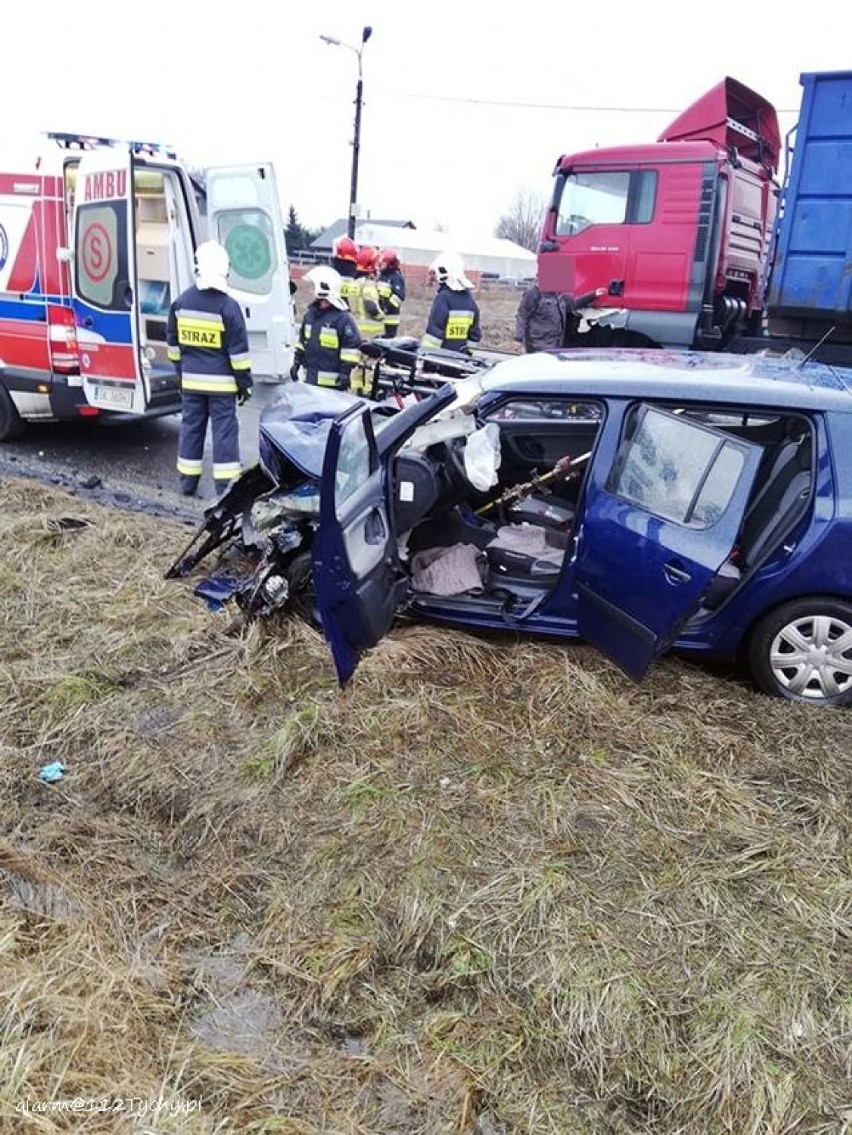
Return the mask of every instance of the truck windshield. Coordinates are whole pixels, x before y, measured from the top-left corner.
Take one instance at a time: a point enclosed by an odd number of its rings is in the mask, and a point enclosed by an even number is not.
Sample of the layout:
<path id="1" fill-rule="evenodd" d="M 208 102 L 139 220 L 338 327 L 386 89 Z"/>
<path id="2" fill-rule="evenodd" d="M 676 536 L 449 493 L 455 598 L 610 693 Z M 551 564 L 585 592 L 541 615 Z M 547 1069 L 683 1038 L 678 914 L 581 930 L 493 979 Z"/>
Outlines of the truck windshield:
<path id="1" fill-rule="evenodd" d="M 652 220 L 656 190 L 656 171 L 624 171 L 571 172 L 560 176 L 561 184 L 555 235 L 563 237 L 576 235 L 592 225 L 608 225 L 630 223 L 646 223 Z"/>

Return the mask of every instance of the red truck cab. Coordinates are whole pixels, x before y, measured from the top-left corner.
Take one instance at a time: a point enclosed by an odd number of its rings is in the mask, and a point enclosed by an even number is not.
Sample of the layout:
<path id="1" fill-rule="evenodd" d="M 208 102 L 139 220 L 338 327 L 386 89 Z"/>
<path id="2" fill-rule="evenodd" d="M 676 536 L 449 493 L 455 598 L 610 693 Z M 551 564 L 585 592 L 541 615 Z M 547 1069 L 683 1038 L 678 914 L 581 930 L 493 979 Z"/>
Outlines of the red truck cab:
<path id="1" fill-rule="evenodd" d="M 764 265 L 775 216 L 780 135 L 776 111 L 764 98 L 728 77 L 684 111 L 653 143 L 589 151 L 560 157 L 556 164 L 553 196 L 543 224 L 537 263 L 541 289 L 579 295 L 607 286 L 610 299 L 600 298 L 596 306 L 617 310 L 617 317 L 581 325 L 572 332 L 573 345 L 644 345 L 721 349 L 739 332 L 756 327 L 760 320 Z"/>

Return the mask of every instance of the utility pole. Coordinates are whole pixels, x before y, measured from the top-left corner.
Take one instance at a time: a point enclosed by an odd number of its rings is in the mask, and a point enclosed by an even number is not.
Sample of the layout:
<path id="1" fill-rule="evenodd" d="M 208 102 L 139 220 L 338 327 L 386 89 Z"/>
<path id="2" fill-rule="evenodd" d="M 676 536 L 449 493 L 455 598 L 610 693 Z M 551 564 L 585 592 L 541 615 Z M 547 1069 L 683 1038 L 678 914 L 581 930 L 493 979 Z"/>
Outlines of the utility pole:
<path id="1" fill-rule="evenodd" d="M 331 45 L 344 47 L 354 52 L 358 61 L 358 75 L 356 91 L 353 148 L 347 227 L 348 236 L 354 239 L 356 219 L 360 149 L 361 118 L 363 98 L 362 54 L 364 46 L 372 35 L 372 27 L 364 26 L 362 33 L 361 44 L 357 48 L 334 37 L 320 34 L 320 39 Z"/>
<path id="2" fill-rule="evenodd" d="M 354 238 L 355 232 L 355 213 L 357 206 L 358 178 L 360 147 L 360 134 L 363 82 L 360 70 L 361 57 L 359 52 L 359 74 L 356 91 L 354 133 L 351 178 L 348 224 L 348 234 L 350 238 Z"/>

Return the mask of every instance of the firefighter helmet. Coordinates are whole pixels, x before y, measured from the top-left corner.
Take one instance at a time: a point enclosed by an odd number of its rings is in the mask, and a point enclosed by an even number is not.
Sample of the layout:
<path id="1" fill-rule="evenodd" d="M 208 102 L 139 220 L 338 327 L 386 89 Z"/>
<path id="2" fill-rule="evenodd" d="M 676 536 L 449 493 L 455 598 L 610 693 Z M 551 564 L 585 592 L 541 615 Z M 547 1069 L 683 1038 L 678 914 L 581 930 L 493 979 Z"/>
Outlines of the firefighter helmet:
<path id="1" fill-rule="evenodd" d="M 333 251 L 334 257 L 344 260 L 356 261 L 358 252 L 358 248 L 354 241 L 348 236 L 341 236 L 334 242 Z"/>
<path id="2" fill-rule="evenodd" d="M 331 267 L 319 266 L 313 268 L 305 274 L 305 278 L 313 288 L 316 299 L 322 299 L 327 301 L 333 306 L 341 310 L 347 310 L 347 305 L 341 294 L 341 278 L 339 273 Z"/>
<path id="3" fill-rule="evenodd" d="M 372 273 L 376 270 L 378 258 L 378 253 L 376 249 L 368 246 L 364 246 L 358 251 L 356 262 L 356 270 L 363 273 Z"/>
<path id="4" fill-rule="evenodd" d="M 200 290 L 214 289 L 226 292 L 230 265 L 228 253 L 222 245 L 215 241 L 206 241 L 199 245 L 195 252 L 196 270 L 196 283 Z"/>
<path id="5" fill-rule="evenodd" d="M 396 250 L 392 248 L 386 248 L 382 250 L 379 259 L 379 265 L 380 269 L 389 268 L 398 268 L 400 264 L 399 256 Z"/>
<path id="6" fill-rule="evenodd" d="M 452 290 L 457 291 L 468 289 L 473 286 L 470 280 L 465 276 L 463 263 L 460 256 L 453 252 L 445 252 L 436 257 L 430 266 L 429 271 L 439 285 L 444 284 Z"/>

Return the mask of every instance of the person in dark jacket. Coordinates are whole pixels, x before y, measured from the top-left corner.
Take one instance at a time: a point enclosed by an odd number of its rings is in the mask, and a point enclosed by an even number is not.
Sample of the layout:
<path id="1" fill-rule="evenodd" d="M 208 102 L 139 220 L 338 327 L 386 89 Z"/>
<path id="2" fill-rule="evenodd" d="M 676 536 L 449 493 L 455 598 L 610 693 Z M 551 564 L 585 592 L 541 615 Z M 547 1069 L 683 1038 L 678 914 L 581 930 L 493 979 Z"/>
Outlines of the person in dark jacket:
<path id="1" fill-rule="evenodd" d="M 298 378 L 300 367 L 304 367 L 307 383 L 345 390 L 349 389 L 351 372 L 361 363 L 360 347 L 361 339 L 356 322 L 341 294 L 341 277 L 334 269 L 327 267 L 316 267 L 307 272 L 305 278 L 313 287 L 315 298 L 308 307 L 302 320 L 291 377 Z"/>
<path id="2" fill-rule="evenodd" d="M 587 306 L 600 296 L 606 294 L 607 289 L 602 287 L 576 297 L 564 293 L 542 292 L 537 281 L 524 290 L 516 315 L 515 340 L 523 344 L 525 352 L 530 353 L 564 346 L 571 326 L 571 321 L 577 310 Z"/>
<path id="3" fill-rule="evenodd" d="M 425 333 L 421 340 L 421 347 L 427 349 L 441 348 L 470 354 L 469 343 L 481 342 L 480 314 L 472 289 L 473 285 L 465 274 L 461 258 L 456 253 L 443 253 L 435 259 L 430 267 L 430 273 L 439 286 L 432 304 Z"/>
<path id="4" fill-rule="evenodd" d="M 222 493 L 241 472 L 236 406 L 250 399 L 253 386 L 246 323 L 241 308 L 226 291 L 230 265 L 227 251 L 216 241 L 207 241 L 196 249 L 196 284 L 185 291 L 172 303 L 167 322 L 167 356 L 175 365 L 181 379 L 182 415 L 178 447 L 177 467 L 181 492 L 185 495 L 195 495 L 203 469 L 203 451 L 208 419 L 211 424 L 213 452 L 213 478 L 218 493 Z"/>
<path id="5" fill-rule="evenodd" d="M 384 248 L 379 257 L 379 276 L 377 282 L 380 302 L 384 316 L 384 337 L 395 337 L 398 333 L 401 317 L 401 309 L 406 297 L 406 286 L 397 251 L 392 248 Z"/>

